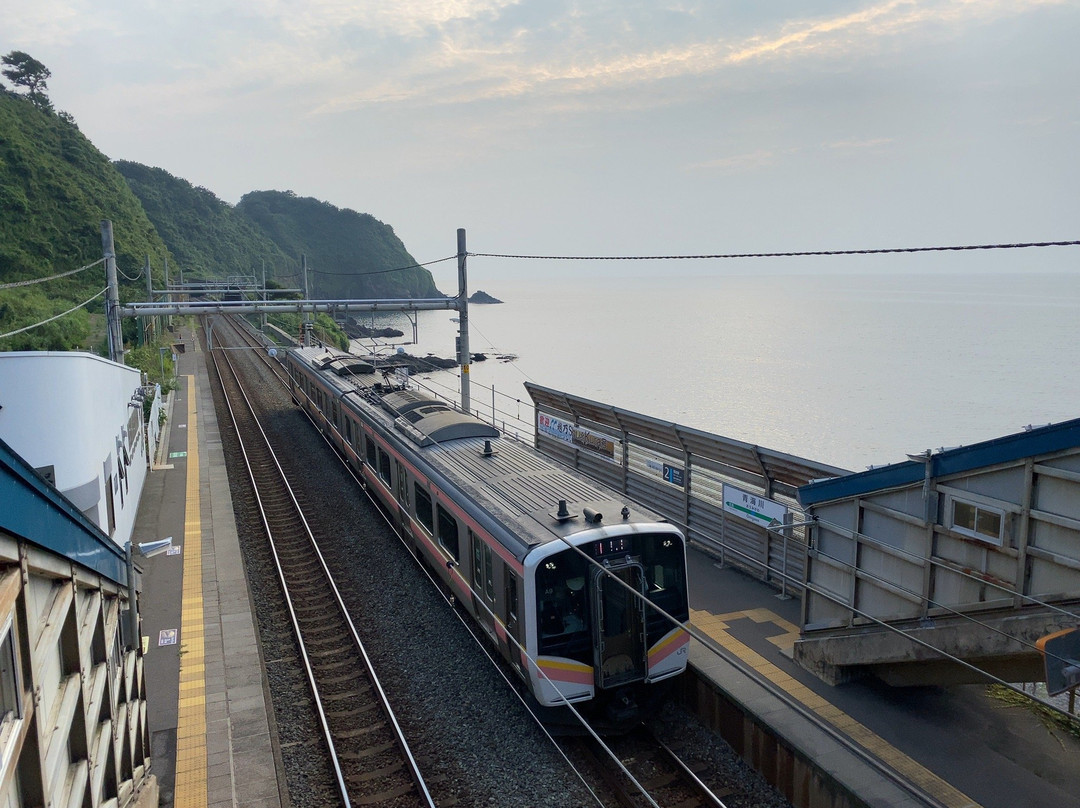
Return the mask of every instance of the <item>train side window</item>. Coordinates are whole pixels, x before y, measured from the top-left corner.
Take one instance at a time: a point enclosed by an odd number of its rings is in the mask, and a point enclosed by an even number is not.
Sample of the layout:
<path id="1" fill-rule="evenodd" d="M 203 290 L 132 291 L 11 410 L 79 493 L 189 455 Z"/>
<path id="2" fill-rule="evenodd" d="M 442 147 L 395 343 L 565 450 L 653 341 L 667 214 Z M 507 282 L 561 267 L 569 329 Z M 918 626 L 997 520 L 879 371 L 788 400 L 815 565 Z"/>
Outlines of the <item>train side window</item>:
<path id="1" fill-rule="evenodd" d="M 366 438 L 366 455 L 368 464 L 373 467 L 376 465 L 376 446 L 372 437 L 369 434 Z"/>
<path id="2" fill-rule="evenodd" d="M 345 435 L 347 443 L 352 444 L 353 440 L 352 421 L 347 416 L 345 419 Z"/>
<path id="3" fill-rule="evenodd" d="M 468 532 L 472 550 L 473 557 L 472 576 L 472 584 L 473 590 L 479 593 L 482 589 L 483 573 L 483 550 L 484 546 L 482 542 L 470 528 Z"/>
<path id="4" fill-rule="evenodd" d="M 415 510 L 416 518 L 429 533 L 433 533 L 434 529 L 432 501 L 428 492 L 419 486 L 414 486 L 415 506 Z"/>
<path id="5" fill-rule="evenodd" d="M 389 485 L 391 482 L 391 464 L 389 455 L 380 448 L 378 451 L 378 459 L 379 461 L 378 472 L 383 481 Z"/>
<path id="6" fill-rule="evenodd" d="M 494 603 L 494 587 L 492 550 L 490 546 L 486 544 L 469 529 L 469 535 L 471 540 L 473 557 L 472 572 L 472 588 L 478 594 L 483 594 L 489 603 Z"/>
<path id="7" fill-rule="evenodd" d="M 398 479 L 397 492 L 398 501 L 408 510 L 409 505 L 409 484 L 408 475 L 405 466 L 398 461 L 397 466 Z"/>
<path id="8" fill-rule="evenodd" d="M 506 605 L 508 622 L 516 622 L 518 614 L 518 599 L 517 580 L 512 570 L 506 565 L 504 569 L 506 596 Z"/>
<path id="9" fill-rule="evenodd" d="M 492 552 L 491 547 L 485 544 L 484 547 L 484 592 L 488 602 L 494 603 L 494 584 L 493 573 Z"/>
<path id="10" fill-rule="evenodd" d="M 458 527 L 456 519 L 440 505 L 437 507 L 438 521 L 438 535 L 439 543 L 450 552 L 454 560 L 460 560 Z"/>

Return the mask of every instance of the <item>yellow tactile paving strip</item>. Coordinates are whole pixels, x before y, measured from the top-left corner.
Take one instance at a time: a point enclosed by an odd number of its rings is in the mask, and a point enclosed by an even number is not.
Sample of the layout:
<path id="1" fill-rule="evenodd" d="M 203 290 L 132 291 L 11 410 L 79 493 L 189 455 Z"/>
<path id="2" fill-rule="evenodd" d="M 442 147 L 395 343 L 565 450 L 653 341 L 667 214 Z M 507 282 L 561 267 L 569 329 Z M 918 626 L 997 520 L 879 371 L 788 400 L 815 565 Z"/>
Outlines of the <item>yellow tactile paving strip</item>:
<path id="1" fill-rule="evenodd" d="M 188 403 L 187 422 L 187 471 L 181 631 L 180 672 L 174 805 L 178 808 L 205 806 L 207 802 L 207 772 L 205 694 L 205 672 L 202 583 L 201 512 L 196 397 L 194 376 L 187 376 Z"/>
<path id="2" fill-rule="evenodd" d="M 707 634 L 721 646 L 735 655 L 747 665 L 762 674 L 797 700 L 919 787 L 934 795 L 950 808 L 982 808 L 976 802 L 913 760 L 867 728 L 837 708 L 728 633 L 729 623 L 741 619 L 749 619 L 757 623 L 771 623 L 782 629 L 785 633 L 768 639 L 781 650 L 790 651 L 799 633 L 797 627 L 767 609 L 761 608 L 715 615 L 703 610 L 691 610 L 691 623 Z"/>

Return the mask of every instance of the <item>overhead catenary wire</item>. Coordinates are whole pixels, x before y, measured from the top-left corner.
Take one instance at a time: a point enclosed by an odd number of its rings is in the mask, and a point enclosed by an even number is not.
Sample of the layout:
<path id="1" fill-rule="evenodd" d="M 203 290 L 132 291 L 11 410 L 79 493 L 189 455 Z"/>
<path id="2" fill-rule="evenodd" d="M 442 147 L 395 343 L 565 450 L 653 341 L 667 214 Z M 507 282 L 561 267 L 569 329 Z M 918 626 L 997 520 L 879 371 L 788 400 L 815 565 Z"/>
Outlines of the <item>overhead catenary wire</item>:
<path id="1" fill-rule="evenodd" d="M 313 269 L 309 266 L 307 271 L 312 274 L 328 275 L 333 276 L 364 277 L 375 275 L 386 274 L 404 271 L 412 269 L 421 268 L 451 260 L 456 260 L 459 256 L 454 255 L 426 262 L 413 264 L 405 266 L 365 272 L 337 272 L 326 270 Z"/>
<path id="2" fill-rule="evenodd" d="M 134 277 L 129 276 L 117 267 L 118 274 L 128 280 L 133 282 L 138 280 L 143 277 L 144 272 L 144 268 L 141 268 L 138 274 Z"/>
<path id="3" fill-rule="evenodd" d="M 635 255 L 553 255 L 468 252 L 469 257 L 542 260 L 686 260 L 719 259 L 781 258 L 796 257 L 862 255 L 906 253 L 973 251 L 1074 246 L 1080 246 L 1080 240 L 1068 241 L 1055 241 L 949 246 L 912 247 L 803 251 L 701 254 Z"/>
<path id="4" fill-rule="evenodd" d="M 56 320 L 71 313 L 80 308 L 87 305 L 97 298 L 103 295 L 109 290 L 107 286 L 87 300 L 61 313 L 42 321 L 4 334 L 0 334 L 1 339 L 16 335 Z"/>
<path id="5" fill-rule="evenodd" d="M 102 258 L 92 263 L 76 269 L 46 277 L 6 283 L 0 285 L 0 289 L 6 289 L 24 287 L 57 279 L 73 275 L 104 263 L 105 259 Z"/>

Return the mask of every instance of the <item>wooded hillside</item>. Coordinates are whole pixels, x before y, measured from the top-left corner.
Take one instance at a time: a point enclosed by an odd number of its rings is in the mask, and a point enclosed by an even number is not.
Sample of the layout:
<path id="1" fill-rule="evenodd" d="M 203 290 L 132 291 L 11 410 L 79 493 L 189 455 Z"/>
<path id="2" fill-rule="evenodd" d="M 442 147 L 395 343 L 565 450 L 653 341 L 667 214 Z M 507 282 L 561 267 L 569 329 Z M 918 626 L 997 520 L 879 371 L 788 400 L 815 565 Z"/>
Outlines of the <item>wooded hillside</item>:
<path id="1" fill-rule="evenodd" d="M 306 255 L 309 271 L 310 293 L 313 298 L 343 299 L 435 297 L 441 295 L 428 271 L 414 266 L 416 262 L 390 227 L 371 216 L 308 197 L 298 197 L 290 191 L 258 191 L 244 195 L 236 209 L 257 225 L 288 255 Z"/>
<path id="2" fill-rule="evenodd" d="M 250 192 L 234 208 L 209 191 L 159 169 L 127 161 L 112 162 L 84 136 L 71 116 L 53 109 L 43 80 L 23 95 L 0 86 L 0 286 L 0 336 L 75 309 L 53 321 L 0 339 L 0 350 L 59 350 L 97 347 L 103 333 L 104 295 L 77 309 L 106 286 L 104 266 L 100 264 L 68 276 L 32 285 L 10 286 L 18 282 L 51 277 L 98 262 L 102 257 L 101 221 L 112 220 L 122 302 L 146 300 L 144 267 L 149 259 L 154 288 L 163 289 L 166 257 L 172 283 L 180 278 L 223 279 L 239 274 L 261 278 L 262 268 L 279 286 L 302 287 L 301 256 L 307 257 L 311 298 L 361 299 L 442 296 L 427 269 L 419 268 L 391 227 L 371 216 L 287 191 Z M 125 340 L 134 337 L 134 323 L 125 321 Z M 50 74 L 33 61 L 44 79 Z M 22 75 L 8 68 L 5 78 Z"/>
<path id="3" fill-rule="evenodd" d="M 0 284 L 51 276 L 87 265 L 102 259 L 101 220 L 112 220 L 118 270 L 132 278 L 137 277 L 149 254 L 156 284 L 160 282 L 166 248 L 137 199 L 108 158 L 87 140 L 70 117 L 40 108 L 24 97 L 0 90 L 0 210 L 4 221 L 0 233 Z M 106 286 L 103 264 L 68 277 L 35 285 L 0 290 L 0 334 L 42 320 L 81 303 Z M 105 302 L 101 297 L 83 309 L 50 323 L 0 342 L 0 348 L 8 350 L 63 349 L 88 346 L 91 335 L 90 312 L 102 314 Z M 121 276 L 121 301 L 145 298 L 145 279 L 130 282 Z"/>
<path id="4" fill-rule="evenodd" d="M 186 278 L 217 278 L 229 275 L 249 275 L 261 279 L 261 270 L 265 264 L 268 278 L 295 275 L 298 260 L 288 256 L 263 232 L 234 208 L 205 188 L 198 187 L 159 168 L 154 168 L 121 159 L 114 164 L 141 203 L 149 218 L 164 241 L 179 268 L 183 268 Z M 171 272 L 174 282 L 179 275 Z"/>

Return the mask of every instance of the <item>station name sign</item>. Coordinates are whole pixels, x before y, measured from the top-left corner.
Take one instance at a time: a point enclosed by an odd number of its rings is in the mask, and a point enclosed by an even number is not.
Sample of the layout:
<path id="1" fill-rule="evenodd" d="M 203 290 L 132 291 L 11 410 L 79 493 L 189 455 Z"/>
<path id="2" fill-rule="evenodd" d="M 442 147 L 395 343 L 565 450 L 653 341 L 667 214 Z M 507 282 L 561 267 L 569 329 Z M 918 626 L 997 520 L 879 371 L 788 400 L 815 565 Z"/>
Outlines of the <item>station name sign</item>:
<path id="1" fill-rule="evenodd" d="M 539 432 L 544 435 L 599 455 L 612 462 L 616 462 L 616 455 L 615 451 L 618 441 L 608 436 L 543 413 L 537 413 L 537 427 Z"/>
<path id="2" fill-rule="evenodd" d="M 762 526 L 767 527 L 783 523 L 788 508 L 783 504 L 776 502 L 756 493 L 750 492 L 729 484 L 723 484 L 723 505 L 724 511 Z"/>

